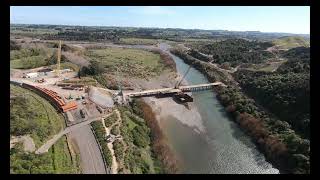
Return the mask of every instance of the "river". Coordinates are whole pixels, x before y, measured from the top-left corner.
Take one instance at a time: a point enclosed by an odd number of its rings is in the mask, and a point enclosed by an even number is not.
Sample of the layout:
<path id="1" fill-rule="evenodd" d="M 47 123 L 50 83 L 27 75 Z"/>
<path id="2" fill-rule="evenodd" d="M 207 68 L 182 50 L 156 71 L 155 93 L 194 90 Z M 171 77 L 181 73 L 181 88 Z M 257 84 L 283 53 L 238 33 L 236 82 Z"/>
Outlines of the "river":
<path id="1" fill-rule="evenodd" d="M 202 122 L 205 128 L 205 133 L 197 133 L 194 129 L 183 124 L 178 120 L 173 117 L 168 118 L 162 122 L 162 128 L 168 139 L 169 143 L 177 157 L 182 162 L 181 173 L 199 173 L 222 174 L 278 174 L 279 170 L 273 167 L 270 163 L 266 162 L 263 154 L 259 152 L 249 137 L 240 130 L 237 124 L 230 119 L 223 107 L 216 98 L 215 92 L 211 91 L 193 92 L 194 102 L 201 116 Z M 185 78 L 188 84 L 197 84 L 209 82 L 205 76 L 196 69 L 191 68 L 188 74 Z M 182 59 L 170 53 L 176 64 L 178 73 L 183 74 L 187 71 L 188 65 L 184 63 Z M 167 50 L 168 46 L 162 42 L 159 47 L 163 50 Z"/>

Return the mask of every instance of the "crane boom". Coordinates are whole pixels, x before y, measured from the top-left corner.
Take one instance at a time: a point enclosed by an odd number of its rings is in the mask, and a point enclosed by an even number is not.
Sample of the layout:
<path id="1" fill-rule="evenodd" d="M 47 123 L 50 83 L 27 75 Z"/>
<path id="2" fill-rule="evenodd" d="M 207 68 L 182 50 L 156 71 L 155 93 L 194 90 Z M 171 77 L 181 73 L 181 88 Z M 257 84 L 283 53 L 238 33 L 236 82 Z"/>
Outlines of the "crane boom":
<path id="1" fill-rule="evenodd" d="M 191 68 L 190 64 L 189 67 L 186 72 L 181 79 L 175 86 L 176 90 L 178 88 L 181 83 L 188 73 Z"/>

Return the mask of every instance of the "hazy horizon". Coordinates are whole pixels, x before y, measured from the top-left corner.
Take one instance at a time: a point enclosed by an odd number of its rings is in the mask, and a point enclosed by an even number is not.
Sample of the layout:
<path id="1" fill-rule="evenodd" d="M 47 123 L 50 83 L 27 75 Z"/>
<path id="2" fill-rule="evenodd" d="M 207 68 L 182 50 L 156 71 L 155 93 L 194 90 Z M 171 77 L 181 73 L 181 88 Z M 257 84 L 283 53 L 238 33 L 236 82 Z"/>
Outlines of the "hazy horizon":
<path id="1" fill-rule="evenodd" d="M 298 6 L 288 7 L 284 6 L 262 7 L 241 7 L 243 6 L 235 7 L 230 6 L 226 7 L 221 6 L 215 7 L 187 7 L 181 6 L 177 7 L 169 6 L 151 6 L 143 7 L 139 6 L 129 7 L 122 6 L 118 7 L 114 6 L 110 7 L 98 7 L 92 6 L 88 7 L 82 6 L 65 6 L 57 7 L 53 6 L 49 7 L 45 6 L 34 7 L 18 6 L 20 7 L 10 6 L 10 24 L 30 24 L 53 25 L 80 26 L 122 27 L 149 28 L 163 28 L 186 29 L 212 30 L 233 31 L 258 31 L 264 33 L 279 33 L 302 34 L 310 35 L 310 7 L 306 6 Z"/>

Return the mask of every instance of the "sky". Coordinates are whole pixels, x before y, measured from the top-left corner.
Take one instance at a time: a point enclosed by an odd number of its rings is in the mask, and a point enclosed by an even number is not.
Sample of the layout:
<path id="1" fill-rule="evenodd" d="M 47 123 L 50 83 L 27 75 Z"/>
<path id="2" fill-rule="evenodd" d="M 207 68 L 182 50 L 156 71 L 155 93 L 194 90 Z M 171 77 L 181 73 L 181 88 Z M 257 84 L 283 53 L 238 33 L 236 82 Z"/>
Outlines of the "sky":
<path id="1" fill-rule="evenodd" d="M 165 6 L 52 6 L 48 7 L 44 6 L 10 6 L 10 23 L 23 24 L 42 24 L 73 25 L 96 26 L 114 26 L 137 27 L 181 28 L 188 29 L 222 30 L 239 31 L 281 32 L 303 34 L 310 34 L 310 6 L 261 6 L 257 7 L 253 6 Z"/>

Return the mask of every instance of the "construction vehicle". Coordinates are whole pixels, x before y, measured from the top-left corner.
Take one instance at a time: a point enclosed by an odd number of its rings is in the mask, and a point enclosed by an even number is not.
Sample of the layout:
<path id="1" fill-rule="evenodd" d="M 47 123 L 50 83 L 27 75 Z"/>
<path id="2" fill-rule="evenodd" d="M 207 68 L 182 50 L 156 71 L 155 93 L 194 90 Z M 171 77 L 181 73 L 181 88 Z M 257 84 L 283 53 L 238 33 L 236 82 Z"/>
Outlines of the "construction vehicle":
<path id="1" fill-rule="evenodd" d="M 104 113 L 103 112 L 102 108 L 97 105 L 96 104 L 96 108 L 100 113 Z"/>
<path id="2" fill-rule="evenodd" d="M 42 83 L 46 81 L 45 80 L 43 77 L 42 79 L 38 79 L 37 81 L 38 83 Z"/>
<path id="3" fill-rule="evenodd" d="M 69 100 L 72 99 L 74 98 L 71 96 L 71 95 L 70 93 L 68 97 L 65 98 Z"/>
<path id="4" fill-rule="evenodd" d="M 85 118 L 85 113 L 83 109 L 80 109 L 80 114 L 82 118 Z"/>
<path id="5" fill-rule="evenodd" d="M 190 64 L 186 72 L 183 76 L 180 81 L 178 81 L 175 85 L 175 89 L 178 89 L 183 80 L 186 76 L 191 68 Z"/>

